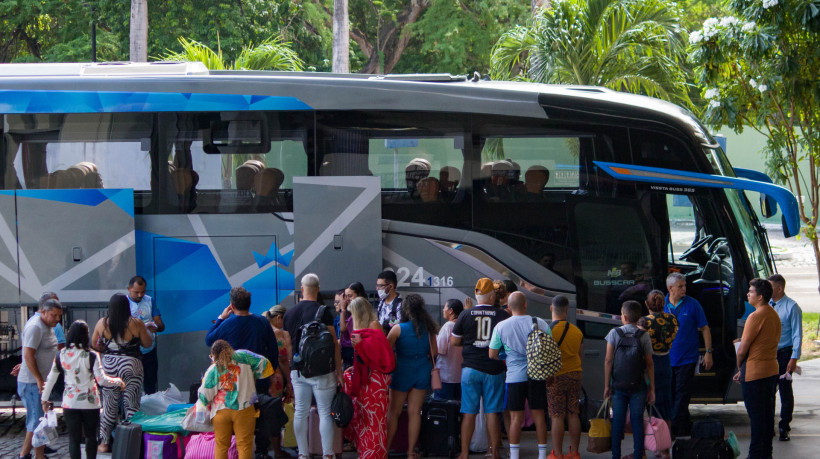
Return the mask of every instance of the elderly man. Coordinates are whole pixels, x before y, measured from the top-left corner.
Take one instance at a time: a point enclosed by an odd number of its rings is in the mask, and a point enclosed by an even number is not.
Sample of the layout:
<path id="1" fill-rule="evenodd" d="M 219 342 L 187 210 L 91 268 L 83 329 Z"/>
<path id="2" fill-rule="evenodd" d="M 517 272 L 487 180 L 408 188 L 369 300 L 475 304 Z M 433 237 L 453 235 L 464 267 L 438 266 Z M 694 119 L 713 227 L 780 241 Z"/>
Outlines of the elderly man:
<path id="1" fill-rule="evenodd" d="M 773 291 L 770 303 L 774 308 L 781 320 L 781 333 L 777 351 L 777 358 L 779 369 L 778 389 L 780 393 L 781 405 L 779 428 L 779 441 L 790 441 L 790 423 L 792 419 L 794 406 L 794 399 L 791 375 L 797 367 L 797 362 L 801 356 L 802 334 L 802 311 L 795 301 L 785 294 L 786 279 L 781 275 L 776 273 L 768 279 L 772 286 Z"/>
<path id="2" fill-rule="evenodd" d="M 45 377 L 48 373 L 57 353 L 57 339 L 54 333 L 54 328 L 60 321 L 62 314 L 62 306 L 60 302 L 54 299 L 48 299 L 42 305 L 39 315 L 35 315 L 26 322 L 22 335 L 23 361 L 18 377 L 18 393 L 26 410 L 26 434 L 20 454 L 20 458 L 31 458 L 33 432 L 44 414 L 39 394 L 43 390 Z M 36 458 L 44 458 L 44 447 L 34 448 Z"/>
<path id="3" fill-rule="evenodd" d="M 674 436 L 687 436 L 691 429 L 691 421 L 688 407 L 699 358 L 699 345 L 698 332 L 702 334 L 705 346 L 705 353 L 703 357 L 703 365 L 706 370 L 712 369 L 713 361 L 712 356 L 713 350 L 710 330 L 701 305 L 697 300 L 686 295 L 686 279 L 681 273 L 672 273 L 667 277 L 666 284 L 669 293 L 666 298 L 665 312 L 676 315 L 679 325 L 678 332 L 670 350 L 670 357 L 673 374 L 672 386 L 673 390 L 673 399 L 672 428 Z"/>

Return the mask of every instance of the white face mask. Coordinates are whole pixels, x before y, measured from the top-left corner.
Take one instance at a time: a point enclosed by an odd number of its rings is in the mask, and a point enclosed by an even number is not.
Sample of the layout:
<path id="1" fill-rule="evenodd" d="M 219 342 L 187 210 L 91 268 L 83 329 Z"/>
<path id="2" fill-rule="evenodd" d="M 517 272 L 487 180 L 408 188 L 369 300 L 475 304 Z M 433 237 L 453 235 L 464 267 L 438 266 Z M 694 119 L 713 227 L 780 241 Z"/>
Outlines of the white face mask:
<path id="1" fill-rule="evenodd" d="M 378 289 L 377 292 L 378 296 L 380 300 L 384 300 L 388 295 L 386 287 L 385 289 Z"/>

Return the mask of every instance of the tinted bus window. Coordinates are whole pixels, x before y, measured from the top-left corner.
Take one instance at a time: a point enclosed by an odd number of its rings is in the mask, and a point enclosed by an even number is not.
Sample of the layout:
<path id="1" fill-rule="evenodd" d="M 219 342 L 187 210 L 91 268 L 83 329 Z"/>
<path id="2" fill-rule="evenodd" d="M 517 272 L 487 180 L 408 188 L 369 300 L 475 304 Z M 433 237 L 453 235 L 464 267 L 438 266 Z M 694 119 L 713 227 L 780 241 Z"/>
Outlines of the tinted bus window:
<path id="1" fill-rule="evenodd" d="M 307 131 L 299 113 L 222 112 L 218 113 L 159 115 L 168 118 L 162 125 L 173 126 L 167 131 L 159 165 L 160 191 L 164 213 L 246 213 L 292 212 L 292 177 L 308 175 L 308 159 L 306 151 Z"/>
<path id="2" fill-rule="evenodd" d="M 4 133 L 6 148 L 6 168 L 4 188 L 39 189 L 113 188 L 131 188 L 135 190 L 135 210 L 140 211 L 151 203 L 151 158 L 152 114 L 65 114 L 61 115 L 7 115 L 4 120 Z"/>
<path id="3" fill-rule="evenodd" d="M 319 171 L 320 176 L 376 176 L 380 178 L 382 193 L 382 216 L 386 219 L 453 227 L 469 227 L 470 189 L 464 186 L 464 160 L 465 132 L 452 125 L 452 121 L 437 121 L 433 115 L 430 119 L 419 120 L 418 115 L 390 114 L 377 120 L 372 118 L 373 114 L 364 113 L 345 117 L 328 115 L 320 121 L 318 128 L 321 157 Z M 355 127 L 368 122 L 369 128 Z"/>

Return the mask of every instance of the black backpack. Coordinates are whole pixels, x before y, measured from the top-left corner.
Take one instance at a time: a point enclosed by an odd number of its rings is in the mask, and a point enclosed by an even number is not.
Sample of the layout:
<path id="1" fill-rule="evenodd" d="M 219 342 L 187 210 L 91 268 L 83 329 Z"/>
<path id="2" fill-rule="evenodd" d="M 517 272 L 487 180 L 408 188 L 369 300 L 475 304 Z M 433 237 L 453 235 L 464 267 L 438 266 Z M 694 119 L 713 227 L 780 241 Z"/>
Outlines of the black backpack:
<path id="1" fill-rule="evenodd" d="M 612 373 L 612 385 L 614 389 L 627 392 L 633 393 L 641 389 L 644 383 L 644 373 L 646 364 L 643 349 L 640 343 L 640 339 L 644 331 L 639 329 L 632 332 L 625 332 L 621 327 L 615 329 L 620 338 L 615 351 Z"/>
<path id="2" fill-rule="evenodd" d="M 293 366 L 301 376 L 308 378 L 324 375 L 335 370 L 335 338 L 333 333 L 329 331 L 326 325 L 320 322 L 327 306 L 321 306 L 317 312 L 314 320 L 300 327 L 301 337 L 298 344 L 298 351 L 293 358 Z"/>

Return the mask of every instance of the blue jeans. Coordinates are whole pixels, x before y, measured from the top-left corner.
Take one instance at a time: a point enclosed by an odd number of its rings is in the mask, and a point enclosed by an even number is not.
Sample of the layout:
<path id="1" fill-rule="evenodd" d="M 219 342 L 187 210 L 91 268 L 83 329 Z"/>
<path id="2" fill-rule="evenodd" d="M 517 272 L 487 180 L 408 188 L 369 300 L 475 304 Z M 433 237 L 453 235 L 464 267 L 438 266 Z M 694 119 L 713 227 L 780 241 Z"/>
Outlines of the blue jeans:
<path id="1" fill-rule="evenodd" d="M 39 423 L 39 419 L 44 416 L 39 389 L 36 383 L 17 382 L 17 392 L 26 410 L 26 432 L 34 432 Z"/>
<path id="2" fill-rule="evenodd" d="M 643 458 L 644 450 L 643 413 L 645 407 L 647 394 L 645 390 L 639 392 L 633 393 L 615 390 L 611 398 L 612 402 L 612 409 L 613 413 L 611 434 L 612 442 L 612 459 L 621 459 L 621 441 L 624 435 L 624 431 L 627 413 L 629 413 L 633 432 L 634 458 Z"/>
<path id="3" fill-rule="evenodd" d="M 778 382 L 778 375 L 741 383 L 743 397 L 745 406 L 750 419 L 751 437 L 748 459 L 764 459 L 772 457 L 772 438 L 774 434 L 774 421 L 775 393 Z"/>

